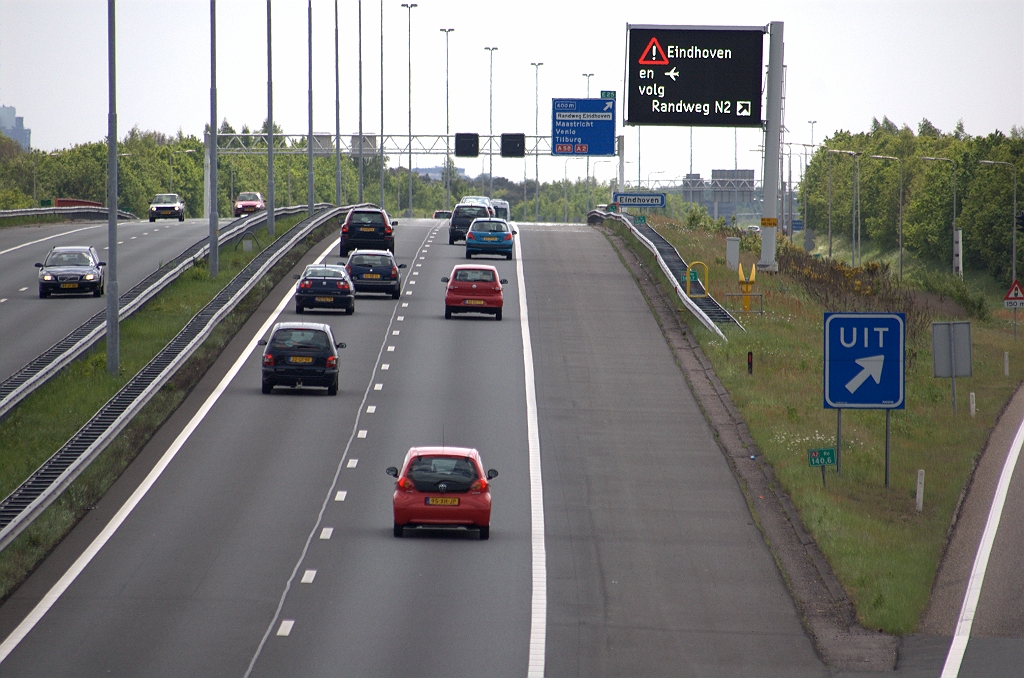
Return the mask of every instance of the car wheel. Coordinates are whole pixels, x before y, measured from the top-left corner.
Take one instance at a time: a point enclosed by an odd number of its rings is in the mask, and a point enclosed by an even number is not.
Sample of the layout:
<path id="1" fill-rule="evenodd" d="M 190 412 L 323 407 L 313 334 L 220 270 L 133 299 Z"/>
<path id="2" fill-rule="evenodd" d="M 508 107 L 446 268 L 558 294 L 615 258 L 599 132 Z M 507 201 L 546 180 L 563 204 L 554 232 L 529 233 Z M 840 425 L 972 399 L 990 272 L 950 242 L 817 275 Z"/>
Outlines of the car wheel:
<path id="1" fill-rule="evenodd" d="M 39 298 L 44 299 L 48 298 L 50 296 L 48 292 L 44 291 L 40 286 L 39 293 Z"/>
<path id="2" fill-rule="evenodd" d="M 479 540 L 489 540 L 489 526 L 485 526 L 479 527 Z"/>
<path id="3" fill-rule="evenodd" d="M 511 252 L 506 255 L 506 259 L 508 260 L 512 260 L 513 256 L 513 255 Z"/>
<path id="4" fill-rule="evenodd" d="M 93 296 L 95 297 L 99 297 L 103 296 L 104 292 L 103 288 L 101 287 L 93 291 Z"/>
<path id="5" fill-rule="evenodd" d="M 454 245 L 456 241 L 455 240 L 452 236 L 449 236 L 449 245 Z"/>
<path id="6" fill-rule="evenodd" d="M 296 305 L 295 309 L 296 313 L 300 314 L 304 313 L 304 306 L 298 303 L 296 303 Z"/>
<path id="7" fill-rule="evenodd" d="M 498 309 L 495 314 L 495 317 L 497 321 L 501 321 L 502 319 L 502 310 Z"/>
<path id="8" fill-rule="evenodd" d="M 466 259 L 472 259 L 472 255 L 467 249 L 465 256 Z"/>
<path id="9" fill-rule="evenodd" d="M 339 384 L 337 380 L 331 385 L 327 388 L 327 395 L 331 396 L 335 396 L 338 394 Z"/>
<path id="10" fill-rule="evenodd" d="M 394 537 L 398 538 L 402 538 L 404 533 L 404 525 L 402 525 L 395 523 L 393 527 L 393 533 Z"/>
<path id="11" fill-rule="evenodd" d="M 392 292 L 392 299 L 399 299 L 401 295 L 400 290 L 401 289 L 396 289 L 396 290 Z"/>
<path id="12" fill-rule="evenodd" d="M 178 220 L 179 222 L 183 222 L 185 219 L 184 215 L 183 214 L 179 216 Z"/>
<path id="13" fill-rule="evenodd" d="M 262 380 L 262 394 L 271 394 L 273 391 L 273 386 L 269 384 L 266 380 Z"/>
<path id="14" fill-rule="evenodd" d="M 353 315 L 355 310 L 354 303 L 352 305 L 345 309 L 345 315 Z"/>
<path id="15" fill-rule="evenodd" d="M 445 319 L 451 319 L 452 315 L 452 311 L 451 311 L 450 307 L 446 307 L 444 315 Z"/>
<path id="16" fill-rule="evenodd" d="M 150 217 L 149 220 L 150 223 L 154 223 L 156 219 L 154 217 Z"/>

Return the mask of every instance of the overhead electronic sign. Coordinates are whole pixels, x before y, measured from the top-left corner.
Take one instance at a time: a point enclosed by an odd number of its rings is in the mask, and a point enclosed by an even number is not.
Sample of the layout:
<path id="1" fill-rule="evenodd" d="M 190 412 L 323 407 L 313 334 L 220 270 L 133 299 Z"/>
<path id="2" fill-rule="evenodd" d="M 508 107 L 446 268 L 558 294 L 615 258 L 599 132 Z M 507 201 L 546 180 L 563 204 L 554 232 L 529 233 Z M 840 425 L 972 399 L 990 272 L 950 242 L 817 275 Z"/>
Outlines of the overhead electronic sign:
<path id="1" fill-rule="evenodd" d="M 594 99 L 552 99 L 552 139 L 551 143 L 552 155 L 580 155 L 611 156 L 615 155 L 615 99 Z"/>
<path id="2" fill-rule="evenodd" d="M 762 125 L 761 87 L 763 72 L 763 45 L 764 27 L 706 27 L 627 25 L 625 124 L 635 125 L 673 125 L 684 126 L 757 127 Z"/>

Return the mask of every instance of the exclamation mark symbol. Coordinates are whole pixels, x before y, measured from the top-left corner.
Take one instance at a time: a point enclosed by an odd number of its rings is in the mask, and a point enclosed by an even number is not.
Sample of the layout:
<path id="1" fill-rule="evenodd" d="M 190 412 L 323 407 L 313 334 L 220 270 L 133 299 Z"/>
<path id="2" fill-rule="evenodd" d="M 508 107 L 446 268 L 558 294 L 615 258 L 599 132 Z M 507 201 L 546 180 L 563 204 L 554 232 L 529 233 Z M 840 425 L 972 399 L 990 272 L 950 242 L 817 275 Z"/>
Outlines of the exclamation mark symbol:
<path id="1" fill-rule="evenodd" d="M 651 60 L 653 61 L 657 60 L 658 56 L 657 55 L 657 46 L 656 44 L 651 46 Z"/>

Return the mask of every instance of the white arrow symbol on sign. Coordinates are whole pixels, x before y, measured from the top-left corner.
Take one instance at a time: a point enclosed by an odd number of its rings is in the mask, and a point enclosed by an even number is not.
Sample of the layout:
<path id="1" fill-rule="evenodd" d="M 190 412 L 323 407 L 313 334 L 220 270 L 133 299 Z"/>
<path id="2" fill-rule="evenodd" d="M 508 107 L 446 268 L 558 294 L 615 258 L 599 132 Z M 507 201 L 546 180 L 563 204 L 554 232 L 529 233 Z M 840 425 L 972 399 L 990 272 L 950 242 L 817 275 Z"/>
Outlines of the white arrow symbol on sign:
<path id="1" fill-rule="evenodd" d="M 606 111 L 610 110 L 614 106 L 614 102 L 613 101 L 609 101 L 605 103 L 604 111 Z"/>
<path id="2" fill-rule="evenodd" d="M 675 82 L 679 74 L 675 67 L 669 71 L 664 74 L 669 77 Z"/>
<path id="3" fill-rule="evenodd" d="M 874 380 L 876 384 L 880 384 L 884 360 L 884 355 L 876 355 L 855 360 L 856 364 L 863 369 L 858 374 L 846 384 L 846 389 L 851 393 L 856 392 L 863 383 L 870 377 Z"/>

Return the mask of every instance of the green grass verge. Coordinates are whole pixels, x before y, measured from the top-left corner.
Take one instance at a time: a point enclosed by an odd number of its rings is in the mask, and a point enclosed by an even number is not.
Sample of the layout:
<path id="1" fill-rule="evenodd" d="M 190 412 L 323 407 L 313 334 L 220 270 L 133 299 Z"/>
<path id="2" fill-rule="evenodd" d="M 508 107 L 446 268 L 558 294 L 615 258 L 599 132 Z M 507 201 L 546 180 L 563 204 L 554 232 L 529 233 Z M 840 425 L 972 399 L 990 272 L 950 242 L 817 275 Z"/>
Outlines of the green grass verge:
<path id="1" fill-rule="evenodd" d="M 5 497 L 88 421 L 96 411 L 160 351 L 258 252 L 245 252 L 230 243 L 220 250 L 221 273 L 216 280 L 210 280 L 205 264 L 191 269 L 121 324 L 121 369 L 117 376 L 108 375 L 105 366 L 105 341 L 27 398 L 0 424 L 0 493 Z M 101 497 L 182 401 L 269 292 L 313 245 L 336 230 L 335 222 L 318 229 L 284 258 L 247 296 L 135 418 L 50 507 L 0 554 L 0 601 L 5 600 Z M 278 232 L 283 232 L 305 217 L 298 215 L 277 220 Z"/>
<path id="2" fill-rule="evenodd" d="M 0 228 L 14 227 L 28 225 L 38 225 L 63 222 L 67 219 L 61 215 L 53 214 L 51 215 L 30 215 L 7 217 L 0 218 Z"/>
<path id="3" fill-rule="evenodd" d="M 748 331 L 725 327 L 728 343 L 693 321 L 694 333 L 747 423 L 755 441 L 800 512 L 801 517 L 856 605 L 859 621 L 866 627 L 900 635 L 914 632 L 928 599 L 954 509 L 999 413 L 1024 378 L 1024 341 L 1013 342 L 1008 313 L 997 307 L 1002 294 L 990 285 L 981 290 L 992 312 L 988 321 L 972 320 L 974 377 L 957 379 L 959 414 L 952 413 L 950 380 L 933 378 L 930 335 L 927 329 L 907 339 L 906 409 L 891 413 L 891 489 L 884 489 L 884 411 L 843 411 L 843 477 L 837 479 L 834 467 L 827 470 L 827 487 L 823 488 L 819 470 L 807 466 L 807 449 L 835 446 L 836 412 L 822 408 L 822 363 L 823 307 L 811 299 L 798 280 L 786 275 L 758 275 L 754 292 L 764 293 L 765 315 L 737 315 Z M 711 294 L 724 302 L 726 293 L 739 293 L 737 274 L 725 268 L 725 234 L 683 229 L 662 223 L 657 227 L 687 261 L 701 260 L 709 265 Z M 917 469 L 926 470 L 924 512 L 915 511 Z M 625 237 L 666 284 L 649 252 L 629 236 Z M 740 259 L 746 271 L 759 257 L 746 242 Z M 976 393 L 977 415 L 968 414 L 968 393 Z M 1010 353 L 1010 377 L 1003 376 L 1003 351 Z M 747 351 L 754 354 L 754 375 L 747 375 Z"/>

